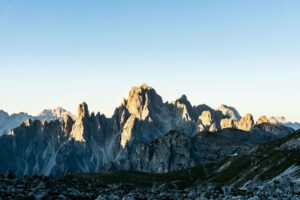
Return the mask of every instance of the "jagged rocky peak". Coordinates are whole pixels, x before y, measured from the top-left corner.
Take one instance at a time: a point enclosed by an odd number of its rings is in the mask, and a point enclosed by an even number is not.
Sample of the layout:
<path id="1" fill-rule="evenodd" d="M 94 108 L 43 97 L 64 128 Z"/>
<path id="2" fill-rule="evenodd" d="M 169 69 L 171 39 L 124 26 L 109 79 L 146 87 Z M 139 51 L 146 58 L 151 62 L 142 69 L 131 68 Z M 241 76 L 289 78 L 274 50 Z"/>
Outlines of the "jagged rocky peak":
<path id="1" fill-rule="evenodd" d="M 61 107 L 57 107 L 53 109 L 46 109 L 44 110 L 38 115 L 39 119 L 45 120 L 49 121 L 55 119 L 59 119 L 63 120 L 63 119 L 65 115 L 68 115 L 72 117 L 74 116 L 69 112 L 63 108 Z"/>
<path id="2" fill-rule="evenodd" d="M 4 119 L 9 117 L 9 114 L 6 112 L 2 110 L 0 110 L 0 120 L 4 120 Z"/>
<path id="3" fill-rule="evenodd" d="M 200 117 L 198 118 L 200 119 L 202 124 L 205 126 L 211 126 L 213 122 L 212 117 L 212 115 L 210 111 L 203 111 Z"/>
<path id="4" fill-rule="evenodd" d="M 275 118 L 281 123 L 290 123 L 290 121 L 286 120 L 287 119 L 283 116 L 279 116 Z"/>
<path id="5" fill-rule="evenodd" d="M 120 106 L 121 107 L 126 107 L 127 105 L 127 100 L 124 98 L 123 98 L 121 103 Z"/>
<path id="6" fill-rule="evenodd" d="M 135 117 L 139 119 L 144 120 L 149 116 L 151 111 L 159 110 L 160 107 L 163 103 L 162 98 L 158 95 L 154 89 L 146 84 L 141 85 L 143 86 L 137 87 L 133 87 L 129 93 L 127 102 L 126 103 L 127 108 L 130 114 L 134 115 Z"/>
<path id="7" fill-rule="evenodd" d="M 79 105 L 75 122 L 72 128 L 71 134 L 72 138 L 73 138 L 77 141 L 81 141 L 81 142 L 85 141 L 84 135 L 86 132 L 87 127 L 89 126 L 88 124 L 89 116 L 89 112 L 87 104 L 84 101 L 83 103 Z"/>
<path id="8" fill-rule="evenodd" d="M 33 121 L 32 119 L 29 119 L 25 120 L 23 124 L 27 127 L 31 126 L 31 125 Z"/>
<path id="9" fill-rule="evenodd" d="M 197 129 L 198 132 L 207 131 L 214 132 L 218 131 L 219 125 L 216 124 L 220 122 L 218 122 L 217 117 L 215 112 L 210 110 L 205 110 L 207 111 L 203 111 L 199 117 L 196 125 Z"/>
<path id="10" fill-rule="evenodd" d="M 88 105 L 84 102 L 78 106 L 77 116 L 77 120 L 79 118 L 89 117 L 89 114 Z"/>
<path id="11" fill-rule="evenodd" d="M 222 104 L 217 110 L 222 112 L 222 114 L 234 120 L 234 121 L 238 121 L 242 118 L 241 117 L 238 111 L 233 107 L 232 107 Z"/>
<path id="12" fill-rule="evenodd" d="M 175 101 L 185 105 L 190 106 L 191 106 L 191 104 L 188 99 L 186 95 L 184 93 L 180 98 Z"/>
<path id="13" fill-rule="evenodd" d="M 277 124 L 281 124 L 279 123 L 284 124 L 291 123 L 291 122 L 287 120 L 284 116 L 280 116 L 276 117 L 272 117 L 269 119 L 270 123 Z"/>
<path id="14" fill-rule="evenodd" d="M 74 121 L 72 117 L 70 115 L 66 114 L 67 115 L 64 115 L 63 123 L 63 127 L 65 135 L 68 136 L 70 135 L 72 130 L 72 126 L 74 125 Z"/>
<path id="15" fill-rule="evenodd" d="M 115 109 L 113 117 L 116 121 L 115 120 L 117 128 L 117 129 L 121 129 L 123 126 L 124 128 L 124 126 L 126 122 L 129 117 L 129 112 L 126 106 L 127 106 L 127 101 L 124 97 L 120 105 L 120 106 Z"/>
<path id="16" fill-rule="evenodd" d="M 246 131 L 250 131 L 254 125 L 254 120 L 252 115 L 250 114 L 245 115 L 247 116 L 242 117 L 240 121 L 237 123 L 237 127 L 238 129 Z"/>
<path id="17" fill-rule="evenodd" d="M 126 123 L 122 126 L 121 135 L 121 146 L 124 148 L 128 142 L 136 143 L 138 141 L 145 141 L 149 142 L 163 135 L 174 127 L 171 121 L 173 116 L 171 116 L 168 104 L 164 103 L 161 97 L 156 92 L 153 88 L 145 84 L 141 86 L 132 88 L 129 93 L 128 98 L 126 104 L 126 108 L 128 111 L 128 117 L 126 112 L 120 112 L 126 117 L 120 118 L 120 122 L 125 120 L 121 120 L 126 118 Z M 120 110 L 116 110 L 118 114 Z"/>
<path id="18" fill-rule="evenodd" d="M 265 123 L 270 123 L 269 119 L 265 116 L 260 116 L 256 123 L 257 125 Z"/>
<path id="19" fill-rule="evenodd" d="M 178 104 L 181 105 L 185 105 L 187 107 L 192 107 L 191 104 L 188 99 L 186 95 L 183 94 L 183 95 L 174 102 L 172 103 L 176 105 Z"/>
<path id="20" fill-rule="evenodd" d="M 182 120 L 187 121 L 191 121 L 193 118 L 194 117 L 193 108 L 191 104 L 187 98 L 186 95 L 182 95 L 181 97 L 171 104 L 174 104 L 177 109 L 179 109 Z"/>

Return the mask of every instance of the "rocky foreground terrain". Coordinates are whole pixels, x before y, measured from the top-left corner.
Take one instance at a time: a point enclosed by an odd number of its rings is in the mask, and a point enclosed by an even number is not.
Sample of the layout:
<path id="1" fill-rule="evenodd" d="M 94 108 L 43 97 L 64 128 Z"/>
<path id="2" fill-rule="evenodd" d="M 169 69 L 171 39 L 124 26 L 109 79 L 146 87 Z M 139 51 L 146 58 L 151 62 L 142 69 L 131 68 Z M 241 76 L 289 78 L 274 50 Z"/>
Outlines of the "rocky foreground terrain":
<path id="1" fill-rule="evenodd" d="M 129 184 L 104 184 L 96 179 L 93 179 L 84 181 L 75 178 L 67 180 L 57 180 L 45 177 L 32 176 L 34 177 L 27 177 L 10 179 L 8 178 L 0 177 L 0 199 L 62 199 L 86 199 L 109 200 L 115 200 L 156 199 L 163 199 L 167 200 L 172 199 L 176 200 L 185 199 L 249 199 L 253 200 L 266 199 L 287 199 L 296 200 L 300 199 L 300 182 L 294 183 L 287 179 L 278 181 L 273 181 L 266 183 L 257 182 L 253 181 L 246 186 L 241 188 L 219 184 L 202 184 L 194 187 L 183 189 L 174 188 L 162 183 L 155 183 L 150 187 L 147 188 L 134 186 Z"/>

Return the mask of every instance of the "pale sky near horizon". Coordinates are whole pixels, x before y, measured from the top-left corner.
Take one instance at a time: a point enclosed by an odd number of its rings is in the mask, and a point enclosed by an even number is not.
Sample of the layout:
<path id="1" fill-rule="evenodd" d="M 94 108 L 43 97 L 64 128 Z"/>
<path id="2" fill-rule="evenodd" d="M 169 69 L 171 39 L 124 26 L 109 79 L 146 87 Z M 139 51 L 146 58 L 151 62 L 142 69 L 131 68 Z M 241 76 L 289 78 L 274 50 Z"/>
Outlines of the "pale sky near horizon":
<path id="1" fill-rule="evenodd" d="M 242 114 L 252 113 L 256 118 L 261 115 L 274 116 L 283 115 L 290 121 L 300 121 L 300 0 L 266 0 L 226 1 L 208 0 L 204 1 L 190 0 L 148 0 L 144 1 L 126 0 L 81 1 L 77 0 L 48 0 L 42 1 L 0 0 L 0 108 L 10 113 L 24 111 L 35 115 L 45 108 L 60 106 L 76 113 L 78 103 L 87 102 L 91 111 L 98 111 L 110 116 L 132 87 L 147 83 L 156 89 L 165 101 L 173 101 L 185 93 L 193 105 L 207 104 L 215 108 L 222 104 L 233 106 Z"/>

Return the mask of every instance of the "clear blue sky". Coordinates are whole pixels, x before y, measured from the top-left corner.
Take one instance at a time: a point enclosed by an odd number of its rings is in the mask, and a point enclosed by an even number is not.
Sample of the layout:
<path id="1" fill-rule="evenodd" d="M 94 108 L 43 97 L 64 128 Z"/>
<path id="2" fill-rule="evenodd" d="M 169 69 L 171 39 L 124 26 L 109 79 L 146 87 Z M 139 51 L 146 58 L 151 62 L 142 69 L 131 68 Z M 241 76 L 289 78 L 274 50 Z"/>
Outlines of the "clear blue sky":
<path id="1" fill-rule="evenodd" d="M 89 104 L 91 110 L 111 115 L 114 109 L 127 94 L 131 87 L 145 82 L 153 86 L 164 99 L 171 101 L 185 93 L 193 104 L 205 103 L 215 108 L 222 103 L 234 106 L 243 114 L 250 112 L 256 116 L 264 114 L 269 115 L 283 115 L 293 121 L 300 121 L 300 1 L 296 0 L 241 0 L 235 1 L 163 0 L 103 0 L 99 1 L 59 0 L 0 0 L 0 108 L 10 113 L 22 111 L 36 114 L 44 108 L 49 108 L 60 105 L 74 112 L 80 102 L 85 101 Z"/>

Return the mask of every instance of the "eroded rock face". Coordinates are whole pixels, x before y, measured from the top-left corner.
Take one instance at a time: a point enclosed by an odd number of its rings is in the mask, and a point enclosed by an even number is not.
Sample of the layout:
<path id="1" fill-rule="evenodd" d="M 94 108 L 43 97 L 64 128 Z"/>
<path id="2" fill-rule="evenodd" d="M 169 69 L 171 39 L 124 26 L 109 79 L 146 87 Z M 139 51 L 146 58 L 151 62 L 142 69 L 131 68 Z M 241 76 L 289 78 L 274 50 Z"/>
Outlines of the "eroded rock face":
<path id="1" fill-rule="evenodd" d="M 130 116 L 130 114 L 127 108 L 126 109 L 127 104 L 127 100 L 125 99 L 123 99 L 121 105 L 117 108 L 116 109 L 114 113 L 113 117 L 116 121 L 115 122 L 116 124 L 114 125 L 118 127 L 115 128 L 119 129 L 123 128 L 126 122 Z"/>
<path id="2" fill-rule="evenodd" d="M 84 135 L 88 135 L 87 134 L 89 126 L 89 114 L 88 107 L 86 103 L 82 103 L 78 108 L 78 112 L 74 126 L 72 127 L 71 136 L 77 141 L 81 141 L 82 143 L 86 139 Z"/>
<path id="3" fill-rule="evenodd" d="M 201 115 L 200 115 L 198 120 L 196 124 L 197 130 L 201 132 L 202 130 L 205 131 L 215 132 L 219 130 L 221 128 L 220 123 L 220 122 L 224 116 L 221 113 L 217 111 L 209 110 L 205 110 L 207 111 L 203 111 Z"/>
<path id="4" fill-rule="evenodd" d="M 63 130 L 66 136 L 69 136 L 71 134 L 72 128 L 74 124 L 74 122 L 73 118 L 69 115 L 65 115 L 64 117 L 63 124 Z"/>
<path id="5" fill-rule="evenodd" d="M 259 117 L 259 118 L 256 123 L 257 125 L 265 123 L 270 123 L 270 122 L 266 116 L 263 116 Z"/>
<path id="6" fill-rule="evenodd" d="M 248 131 L 250 131 L 252 128 L 254 124 L 254 120 L 252 115 L 250 114 L 248 114 L 242 118 L 241 119 L 237 124 L 237 128 L 241 130 Z"/>
<path id="7" fill-rule="evenodd" d="M 281 125 L 268 123 L 260 123 L 253 127 L 253 129 L 257 129 L 265 131 L 271 133 L 275 135 L 280 135 L 282 136 L 287 135 L 294 132 L 295 131 L 291 128 L 286 127 Z"/>
<path id="8" fill-rule="evenodd" d="M 206 143 L 206 139 L 205 139 L 198 143 L 194 143 L 195 139 L 190 137 L 185 134 L 175 131 L 171 131 L 170 133 L 157 140 L 154 141 L 149 144 L 142 143 L 138 145 L 134 148 L 130 154 L 129 159 L 125 158 L 126 161 L 127 159 L 130 163 L 127 165 L 131 167 L 126 170 L 136 170 L 150 172 L 155 172 L 159 173 L 173 171 L 187 168 L 203 162 L 207 161 L 211 159 L 211 153 L 213 150 L 217 156 L 218 154 L 216 149 L 212 149 L 211 148 L 211 152 L 207 149 L 206 154 L 202 154 L 203 152 L 199 151 L 199 157 L 204 156 L 200 159 L 196 157 L 197 153 L 192 149 L 201 147 L 201 142 Z M 215 145 L 216 148 L 219 145 Z M 233 152 L 233 150 L 230 151 Z"/>
<path id="9" fill-rule="evenodd" d="M 241 118 L 240 114 L 238 112 L 235 108 L 222 104 L 217 110 L 221 111 L 223 115 L 224 115 L 234 120 L 235 121 L 239 121 Z"/>
<path id="10" fill-rule="evenodd" d="M 221 129 L 231 128 L 235 128 L 235 124 L 234 120 L 230 118 L 225 118 L 227 119 L 222 119 L 220 123 L 221 127 Z"/>
<path id="11" fill-rule="evenodd" d="M 170 131 L 172 127 L 171 123 L 171 115 L 166 104 L 163 103 L 162 98 L 158 95 L 154 89 L 144 83 L 141 87 L 135 87 L 130 91 L 128 96 L 128 100 L 126 100 L 126 109 L 128 110 L 129 116 L 124 125 L 121 131 L 121 145 L 123 149 L 128 142 L 135 143 L 143 141 L 148 142 L 158 138 L 165 134 L 166 132 Z"/>
<path id="12" fill-rule="evenodd" d="M 195 163 L 194 162 L 191 156 L 191 139 L 187 136 L 183 134 L 176 132 L 172 132 L 149 144 L 142 143 L 136 146 L 136 147 L 129 157 L 130 165 L 130 169 L 143 171 L 154 172 L 165 172 L 188 168 L 186 167 L 191 166 Z"/>
<path id="13" fill-rule="evenodd" d="M 201 122 L 204 126 L 209 127 L 211 126 L 213 122 L 212 115 L 210 111 L 203 111 L 200 117 L 198 118 L 202 121 Z"/>
<path id="14" fill-rule="evenodd" d="M 18 176 L 23 175 L 32 175 L 36 173 L 39 174 L 50 175 L 54 171 L 59 175 L 64 174 L 65 168 L 62 162 L 64 157 L 61 153 L 66 144 L 67 146 L 68 140 L 59 121 L 43 122 L 29 120 L 14 130 L 14 136 L 3 136 L 0 138 L 1 148 L 6 149 L 0 153 L 0 163 L 1 161 L 0 171 L 4 171 L 10 169 L 15 172 Z"/>
<path id="15" fill-rule="evenodd" d="M 244 153 L 250 150 L 254 144 L 260 144 L 272 140 L 273 135 L 259 130 L 252 134 L 246 134 L 242 131 L 236 130 L 232 132 L 232 130 L 227 130 L 225 131 L 217 132 L 213 134 L 209 133 L 204 133 L 192 136 L 189 136 L 184 133 L 176 131 L 172 131 L 164 136 L 147 144 L 145 143 L 140 143 L 127 149 L 126 155 L 116 163 L 116 168 L 120 170 L 129 170 L 151 172 L 165 172 L 178 170 L 208 162 L 223 159 L 229 155 L 240 154 Z"/>
<path id="16" fill-rule="evenodd" d="M 218 131 L 218 129 L 216 123 L 214 123 L 210 126 L 209 130 L 210 132 L 214 132 Z"/>
<path id="17" fill-rule="evenodd" d="M 117 132 L 114 129 L 115 119 L 108 119 L 98 113 L 96 116 L 93 112 L 90 116 L 86 105 L 84 103 L 79 106 L 77 120 L 75 123 L 71 117 L 67 115 L 62 123 L 58 120 L 49 122 L 45 121 L 42 122 L 37 120 L 33 121 L 29 119 L 19 127 L 13 130 L 13 134 L 0 137 L 0 171 L 6 171 L 11 168 L 18 176 L 38 174 L 59 177 L 72 172 L 98 172 L 102 170 L 105 164 L 114 160 L 119 152 Z"/>
<path id="18" fill-rule="evenodd" d="M 129 93 L 127 103 L 127 108 L 130 114 L 135 116 L 135 117 L 139 119 L 144 120 L 149 116 L 151 111 L 159 110 L 161 105 L 163 104 L 162 99 L 156 92 L 154 89 L 149 86 L 145 84 L 144 84 L 140 87 L 134 87 Z"/>
<path id="19" fill-rule="evenodd" d="M 122 148 L 125 148 L 127 144 L 132 138 L 135 124 L 136 124 L 137 118 L 136 119 L 134 115 L 131 115 L 127 121 L 126 122 L 122 130 L 121 137 L 121 144 Z"/>
<path id="20" fill-rule="evenodd" d="M 184 122 L 192 121 L 194 117 L 193 109 L 192 106 L 185 95 L 182 95 L 179 99 L 174 102 L 175 107 L 178 108 L 175 110 L 179 113 L 176 113 L 176 115 L 181 117 L 181 120 L 186 121 Z"/>

